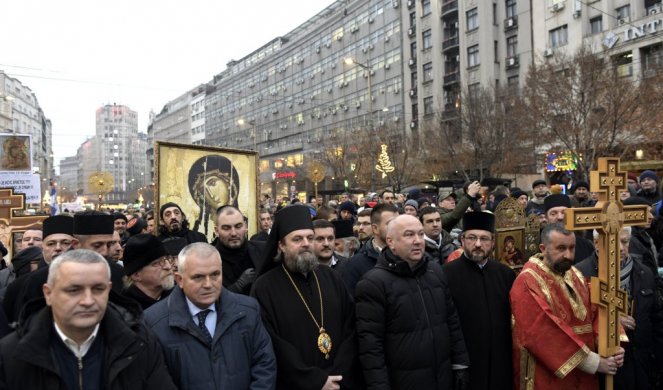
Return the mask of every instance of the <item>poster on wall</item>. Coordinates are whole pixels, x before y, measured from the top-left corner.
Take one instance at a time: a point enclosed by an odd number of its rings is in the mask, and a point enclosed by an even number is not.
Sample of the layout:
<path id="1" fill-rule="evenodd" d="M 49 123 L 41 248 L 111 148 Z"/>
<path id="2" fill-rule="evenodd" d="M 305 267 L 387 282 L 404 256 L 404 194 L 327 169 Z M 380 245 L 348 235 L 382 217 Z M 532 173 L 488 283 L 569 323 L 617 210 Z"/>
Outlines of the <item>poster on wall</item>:
<path id="1" fill-rule="evenodd" d="M 31 135 L 4 134 L 0 134 L 0 171 L 27 172 L 32 172 L 32 160 Z"/>
<path id="2" fill-rule="evenodd" d="M 30 204 L 41 204 L 41 183 L 39 174 L 32 174 L 34 173 L 3 171 L 5 172 L 0 172 L 0 188 L 13 188 L 14 193 L 18 193 L 25 194 L 25 203 Z"/>
<path id="3" fill-rule="evenodd" d="M 258 204 L 258 156 L 256 152 L 250 151 L 160 142 L 156 142 L 155 153 L 156 201 L 155 210 L 159 210 L 162 204 L 173 202 L 180 206 L 188 222 L 189 229 L 200 232 L 206 236 L 209 242 L 213 241 L 216 211 L 220 207 L 226 205 L 236 206 L 249 220 L 249 236 L 257 232 Z"/>

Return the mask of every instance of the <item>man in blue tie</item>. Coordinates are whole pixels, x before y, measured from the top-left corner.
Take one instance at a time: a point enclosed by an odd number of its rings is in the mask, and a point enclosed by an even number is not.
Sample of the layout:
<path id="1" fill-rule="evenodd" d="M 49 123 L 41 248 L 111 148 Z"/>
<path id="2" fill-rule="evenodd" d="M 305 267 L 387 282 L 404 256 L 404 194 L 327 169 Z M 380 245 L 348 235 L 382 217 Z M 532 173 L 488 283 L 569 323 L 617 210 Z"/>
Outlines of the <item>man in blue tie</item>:
<path id="1" fill-rule="evenodd" d="M 273 389 L 276 381 L 276 362 L 270 338 L 262 323 L 257 301 L 253 298 L 237 294 L 222 288 L 222 261 L 217 249 L 207 243 L 193 243 L 182 249 L 178 257 L 178 270 L 175 274 L 177 285 L 169 297 L 150 307 L 145 313 L 145 321 L 161 341 L 169 371 L 179 389 Z"/>

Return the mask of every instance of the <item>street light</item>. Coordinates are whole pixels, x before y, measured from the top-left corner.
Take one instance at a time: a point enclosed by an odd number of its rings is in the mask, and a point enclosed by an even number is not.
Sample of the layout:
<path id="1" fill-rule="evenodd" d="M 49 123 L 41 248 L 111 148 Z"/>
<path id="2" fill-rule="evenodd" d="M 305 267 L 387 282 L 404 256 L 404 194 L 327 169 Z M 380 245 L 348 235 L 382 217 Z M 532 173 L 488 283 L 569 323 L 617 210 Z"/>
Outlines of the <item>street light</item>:
<path id="1" fill-rule="evenodd" d="M 373 111 L 373 106 L 372 85 L 371 81 L 372 81 L 371 74 L 373 70 L 370 66 L 359 62 L 355 59 L 351 57 L 344 58 L 344 63 L 347 65 L 356 65 L 363 69 L 367 71 L 368 98 L 369 100 L 369 120 L 371 131 L 373 128 L 373 123 L 372 119 Z"/>
<path id="2" fill-rule="evenodd" d="M 245 119 L 241 118 L 236 121 L 239 126 L 243 126 L 248 123 L 249 124 L 252 126 L 253 149 L 256 152 L 257 150 L 256 133 L 255 120 L 250 120 L 247 122 Z"/>

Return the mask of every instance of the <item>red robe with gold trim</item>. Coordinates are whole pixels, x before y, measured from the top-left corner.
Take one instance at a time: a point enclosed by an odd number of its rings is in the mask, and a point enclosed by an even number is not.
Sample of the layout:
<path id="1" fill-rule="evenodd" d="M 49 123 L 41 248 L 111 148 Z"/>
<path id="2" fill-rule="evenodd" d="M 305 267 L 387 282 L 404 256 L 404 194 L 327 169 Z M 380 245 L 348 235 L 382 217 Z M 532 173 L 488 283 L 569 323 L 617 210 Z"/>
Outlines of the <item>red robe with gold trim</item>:
<path id="1" fill-rule="evenodd" d="M 590 390 L 599 388 L 597 376 L 588 374 L 577 368 L 590 351 L 596 351 L 595 344 L 598 321 L 596 312 L 592 310 L 588 286 L 581 273 L 573 267 L 562 276 L 545 265 L 541 254 L 530 258 L 515 281 L 510 294 L 513 324 L 514 362 L 514 388 L 543 390 L 574 389 Z"/>

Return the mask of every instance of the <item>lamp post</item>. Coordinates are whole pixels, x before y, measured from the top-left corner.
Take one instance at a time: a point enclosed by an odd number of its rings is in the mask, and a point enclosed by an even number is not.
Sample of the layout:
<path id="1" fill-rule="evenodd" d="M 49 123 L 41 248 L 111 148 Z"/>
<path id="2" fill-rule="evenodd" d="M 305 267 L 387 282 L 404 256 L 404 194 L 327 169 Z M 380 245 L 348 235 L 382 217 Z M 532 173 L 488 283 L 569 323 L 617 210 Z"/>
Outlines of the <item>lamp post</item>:
<path id="1" fill-rule="evenodd" d="M 253 141 L 253 151 L 257 151 L 256 131 L 255 120 L 251 120 L 247 121 L 242 118 L 239 118 L 237 122 L 238 125 L 242 126 L 248 123 L 252 126 L 252 132 L 251 130 Z"/>
<path id="2" fill-rule="evenodd" d="M 344 63 L 348 65 L 356 65 L 363 69 L 367 71 L 368 98 L 369 100 L 369 124 L 372 131 L 373 129 L 373 123 L 372 119 L 373 109 L 372 82 L 372 74 L 371 76 L 372 68 L 365 64 L 358 62 L 353 57 L 349 57 L 344 59 Z"/>

